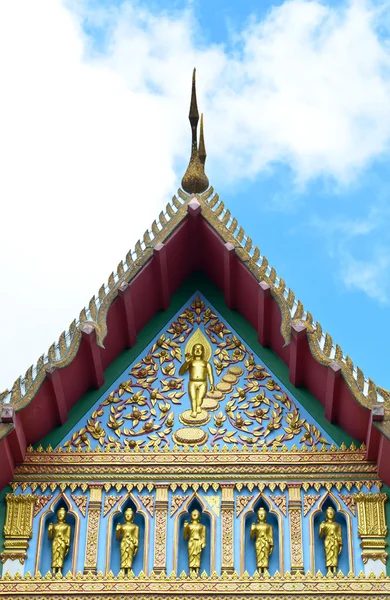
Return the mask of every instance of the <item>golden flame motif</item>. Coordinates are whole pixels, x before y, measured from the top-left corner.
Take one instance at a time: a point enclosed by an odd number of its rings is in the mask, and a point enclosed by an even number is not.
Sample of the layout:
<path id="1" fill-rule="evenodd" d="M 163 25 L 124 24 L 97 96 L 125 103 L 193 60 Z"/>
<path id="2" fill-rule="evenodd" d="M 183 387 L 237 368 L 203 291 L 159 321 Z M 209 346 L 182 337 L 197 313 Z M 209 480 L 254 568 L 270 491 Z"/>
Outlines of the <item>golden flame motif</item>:
<path id="1" fill-rule="evenodd" d="M 188 193 L 192 194 L 204 192 L 209 186 L 209 181 L 205 173 L 204 167 L 206 159 L 206 153 L 204 140 L 203 121 L 203 113 L 201 117 L 199 149 L 197 139 L 197 130 L 199 118 L 199 114 L 197 105 L 196 90 L 196 69 L 193 70 L 191 102 L 190 107 L 189 117 L 192 133 L 192 141 L 190 161 L 182 180 L 182 188 Z"/>

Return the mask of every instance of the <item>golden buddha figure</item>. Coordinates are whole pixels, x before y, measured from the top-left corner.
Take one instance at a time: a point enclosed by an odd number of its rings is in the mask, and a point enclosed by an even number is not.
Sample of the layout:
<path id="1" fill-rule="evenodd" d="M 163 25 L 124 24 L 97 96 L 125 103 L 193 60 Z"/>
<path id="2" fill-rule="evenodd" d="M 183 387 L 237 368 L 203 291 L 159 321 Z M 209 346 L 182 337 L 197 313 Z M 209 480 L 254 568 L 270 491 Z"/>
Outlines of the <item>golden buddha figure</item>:
<path id="1" fill-rule="evenodd" d="M 206 547 L 206 527 L 200 523 L 200 512 L 194 509 L 191 513 L 191 520 L 189 524 L 187 520 L 184 523 L 184 540 L 188 540 L 188 562 L 190 573 L 198 575 L 200 567 L 202 550 Z"/>
<path id="2" fill-rule="evenodd" d="M 132 569 L 133 560 L 137 552 L 139 544 L 139 527 L 133 523 L 134 517 L 133 509 L 129 508 L 124 511 L 124 523 L 122 524 L 118 523 L 116 527 L 116 538 L 118 542 L 121 538 L 120 546 L 121 566 L 121 573 L 128 575 L 128 571 Z"/>
<path id="3" fill-rule="evenodd" d="M 251 525 L 250 532 L 250 536 L 251 540 L 256 539 L 255 544 L 257 567 L 258 571 L 262 573 L 269 567 L 269 558 L 274 546 L 273 537 L 273 530 L 272 526 L 266 523 L 267 514 L 265 508 L 260 508 L 257 514 L 258 518 L 258 522 Z"/>
<path id="4" fill-rule="evenodd" d="M 340 524 L 335 522 L 335 510 L 331 507 L 326 508 L 326 520 L 321 523 L 319 529 L 319 537 L 324 539 L 324 545 L 326 565 L 328 572 L 335 573 L 338 565 L 338 557 L 342 550 L 342 532 Z"/>
<path id="5" fill-rule="evenodd" d="M 181 366 L 179 370 L 179 375 L 182 375 L 189 370 L 189 382 L 188 391 L 191 403 L 191 417 L 194 418 L 201 413 L 201 409 L 203 401 L 207 392 L 207 379 L 210 383 L 210 391 L 214 391 L 214 378 L 211 364 L 205 355 L 205 348 L 204 344 L 198 342 L 193 345 L 191 352 L 186 352 L 185 357 L 185 361 Z"/>
<path id="6" fill-rule="evenodd" d="M 71 527 L 65 522 L 66 518 L 66 510 L 62 506 L 57 512 L 57 524 L 50 523 L 48 527 L 48 537 L 51 542 L 52 540 L 52 564 L 51 564 L 53 573 L 62 572 L 64 560 L 70 549 L 70 543 Z"/>

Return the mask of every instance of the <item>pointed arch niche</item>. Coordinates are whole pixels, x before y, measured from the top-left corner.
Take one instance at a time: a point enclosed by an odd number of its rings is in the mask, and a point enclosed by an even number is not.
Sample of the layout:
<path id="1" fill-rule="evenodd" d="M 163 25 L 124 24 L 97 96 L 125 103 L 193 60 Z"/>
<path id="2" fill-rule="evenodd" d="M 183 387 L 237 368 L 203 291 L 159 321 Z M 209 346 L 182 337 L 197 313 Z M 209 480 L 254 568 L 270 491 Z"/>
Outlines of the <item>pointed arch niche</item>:
<path id="1" fill-rule="evenodd" d="M 260 494 L 252 503 L 250 507 L 242 514 L 241 521 L 241 539 L 244 545 L 243 550 L 240 555 L 240 569 L 241 575 L 245 570 L 251 576 L 257 571 L 257 564 L 255 546 L 255 542 L 250 539 L 250 530 L 252 523 L 257 522 L 257 512 L 260 508 L 264 508 L 267 514 L 266 521 L 273 527 L 274 549 L 270 556 L 268 572 L 272 575 L 277 571 L 282 574 L 284 573 L 284 561 L 283 520 L 283 516 L 277 508 L 275 508 L 265 495 Z"/>
<path id="2" fill-rule="evenodd" d="M 65 494 L 61 492 L 51 503 L 46 511 L 42 513 L 39 523 L 36 560 L 35 567 L 35 573 L 38 571 L 44 575 L 51 570 L 52 552 L 52 544 L 48 537 L 48 527 L 50 523 L 57 524 L 57 511 L 61 508 L 65 508 L 66 512 L 66 523 L 71 526 L 70 548 L 68 553 L 64 560 L 63 575 L 71 571 L 74 576 L 76 574 L 79 540 L 80 520 L 79 516 L 71 503 Z"/>
<path id="3" fill-rule="evenodd" d="M 149 546 L 149 516 L 142 508 L 136 497 L 129 493 L 122 499 L 115 510 L 109 515 L 107 528 L 106 555 L 106 574 L 111 570 L 116 577 L 119 573 L 120 569 L 120 541 L 116 540 L 116 525 L 124 522 L 124 513 L 130 507 L 134 513 L 134 524 L 139 527 L 139 545 L 138 550 L 133 560 L 132 569 L 134 575 L 139 575 L 141 571 L 147 574 L 147 562 Z"/>
<path id="4" fill-rule="evenodd" d="M 340 524 L 342 531 L 342 550 L 340 554 L 337 571 L 341 570 L 344 575 L 354 571 L 354 562 L 352 536 L 352 522 L 351 517 L 348 512 L 344 509 L 338 499 L 331 492 L 327 492 L 323 497 L 315 509 L 311 511 L 309 520 L 310 534 L 310 569 L 312 573 L 316 573 L 319 569 L 323 574 L 327 573 L 324 548 L 324 539 L 319 538 L 319 526 L 326 518 L 325 514 L 327 507 L 332 507 L 336 513 L 335 521 Z"/>
<path id="5" fill-rule="evenodd" d="M 200 523 L 206 527 L 206 548 L 203 549 L 201 556 L 200 575 L 204 570 L 209 576 L 215 569 L 215 533 L 216 529 L 215 516 L 208 508 L 200 495 L 194 493 L 187 501 L 176 515 L 174 525 L 173 563 L 176 574 L 180 575 L 183 571 L 188 574 L 189 573 L 188 560 L 188 540 L 184 540 L 184 521 L 190 521 L 190 515 L 193 510 L 197 510 L 201 513 Z"/>

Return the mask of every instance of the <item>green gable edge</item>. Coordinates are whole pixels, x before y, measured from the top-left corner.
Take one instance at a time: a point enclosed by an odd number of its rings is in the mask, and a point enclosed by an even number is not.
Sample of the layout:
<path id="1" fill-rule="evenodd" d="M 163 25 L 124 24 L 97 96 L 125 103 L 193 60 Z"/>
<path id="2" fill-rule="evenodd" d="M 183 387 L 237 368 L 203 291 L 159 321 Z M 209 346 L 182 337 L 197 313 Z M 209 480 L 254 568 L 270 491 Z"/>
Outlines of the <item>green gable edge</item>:
<path id="1" fill-rule="evenodd" d="M 232 326 L 245 342 L 264 362 L 272 372 L 295 397 L 324 430 L 340 445 L 343 441 L 348 447 L 352 442 L 359 443 L 337 426 L 325 420 L 323 407 L 309 391 L 303 388 L 295 388 L 289 381 L 289 375 L 288 368 L 278 356 L 270 349 L 264 348 L 259 344 L 256 331 L 240 314 L 227 308 L 224 300 L 223 293 L 202 273 L 194 273 L 186 281 L 172 297 L 169 308 L 156 314 L 137 336 L 137 342 L 135 346 L 122 352 L 105 371 L 105 384 L 98 389 L 88 391 L 69 412 L 67 422 L 63 425 L 56 428 L 35 445 L 35 449 L 40 443 L 44 448 L 50 445 L 55 447 L 121 374 L 138 356 L 148 345 L 155 336 L 177 312 L 194 292 L 199 291 L 210 301 L 228 323 Z M 5 502 L 5 495 L 13 491 L 8 485 L 0 494 L 0 548 L 4 544 Z M 386 521 L 390 524 L 390 500 L 386 505 Z M 382 489 L 390 498 L 390 488 L 384 485 Z M 387 562 L 386 572 L 390 577 L 390 562 Z M 390 529 L 386 541 L 390 546 Z M 0 577 L 2 574 L 2 566 L 0 562 Z"/>
<path id="2" fill-rule="evenodd" d="M 201 292 L 236 331 L 246 343 L 264 362 L 275 376 L 279 378 L 286 387 L 302 405 L 313 418 L 339 446 L 343 442 L 348 446 L 353 442 L 360 444 L 346 433 L 337 425 L 331 424 L 324 416 L 324 410 L 322 406 L 310 392 L 304 388 L 295 388 L 289 381 L 289 373 L 287 365 L 270 349 L 262 347 L 259 343 L 255 329 L 238 313 L 226 307 L 223 294 L 203 273 L 193 273 L 172 297 L 169 308 L 156 314 L 137 336 L 137 343 L 133 347 L 122 352 L 105 371 L 105 384 L 98 389 L 88 390 L 69 412 L 67 422 L 61 426 L 57 427 L 33 447 L 41 445 L 45 448 L 50 445 L 55 448 L 100 397 L 149 344 L 156 335 L 197 290 Z"/>

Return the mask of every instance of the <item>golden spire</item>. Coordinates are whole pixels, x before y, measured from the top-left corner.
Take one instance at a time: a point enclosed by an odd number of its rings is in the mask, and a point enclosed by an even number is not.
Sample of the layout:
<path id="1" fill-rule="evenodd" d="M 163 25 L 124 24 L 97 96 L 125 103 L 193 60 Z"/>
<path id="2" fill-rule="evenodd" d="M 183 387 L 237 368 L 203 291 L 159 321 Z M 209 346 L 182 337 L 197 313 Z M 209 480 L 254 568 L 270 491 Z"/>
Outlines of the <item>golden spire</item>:
<path id="1" fill-rule="evenodd" d="M 197 129 L 199 118 L 196 95 L 196 80 L 195 82 L 196 71 L 194 68 L 192 82 L 192 90 L 189 117 L 192 133 L 192 141 L 190 161 L 182 180 L 182 187 L 184 191 L 191 194 L 204 192 L 209 186 L 209 182 L 204 170 L 204 165 L 206 158 L 206 154 L 203 135 L 203 114 L 201 121 L 201 133 L 199 145 L 199 151 L 197 141 Z"/>
<path id="2" fill-rule="evenodd" d="M 206 152 L 204 139 L 203 118 L 203 113 L 201 114 L 200 127 L 200 134 L 198 150 L 198 154 L 201 164 L 202 162 L 203 170 L 207 156 Z"/>

